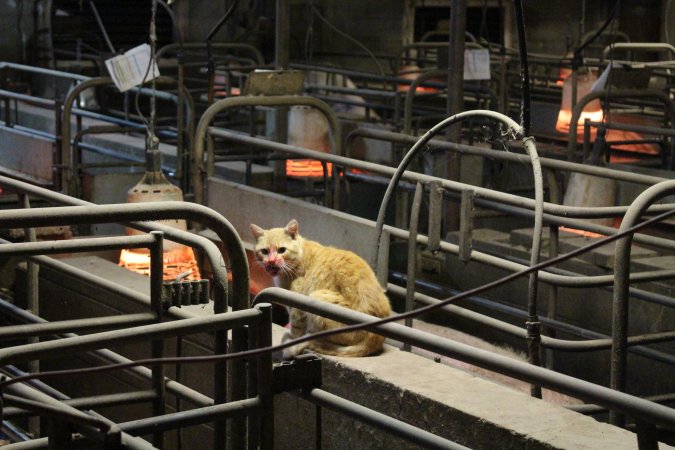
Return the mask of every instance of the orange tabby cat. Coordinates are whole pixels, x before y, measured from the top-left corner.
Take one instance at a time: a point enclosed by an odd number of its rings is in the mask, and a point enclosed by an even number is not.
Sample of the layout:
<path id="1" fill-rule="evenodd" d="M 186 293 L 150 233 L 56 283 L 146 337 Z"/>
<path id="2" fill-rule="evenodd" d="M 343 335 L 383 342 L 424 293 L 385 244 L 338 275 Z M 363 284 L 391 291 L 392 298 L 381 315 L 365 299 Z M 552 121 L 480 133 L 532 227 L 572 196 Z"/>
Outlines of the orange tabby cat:
<path id="1" fill-rule="evenodd" d="M 256 240 L 255 251 L 256 259 L 274 278 L 278 286 L 328 302 L 381 318 L 390 315 L 391 311 L 389 302 L 369 265 L 355 253 L 345 250 L 324 246 L 316 242 L 302 238 L 298 232 L 298 223 L 294 218 L 283 228 L 265 230 L 251 223 L 251 231 Z M 300 344 L 285 350 L 284 357 L 289 358 L 301 354 L 305 349 L 326 354 L 340 356 L 366 356 L 380 351 L 384 340 L 381 336 L 365 331 L 355 331 L 341 334 Z M 291 329 L 284 336 L 283 342 L 310 333 L 341 327 L 341 323 L 295 309 L 290 309 Z"/>

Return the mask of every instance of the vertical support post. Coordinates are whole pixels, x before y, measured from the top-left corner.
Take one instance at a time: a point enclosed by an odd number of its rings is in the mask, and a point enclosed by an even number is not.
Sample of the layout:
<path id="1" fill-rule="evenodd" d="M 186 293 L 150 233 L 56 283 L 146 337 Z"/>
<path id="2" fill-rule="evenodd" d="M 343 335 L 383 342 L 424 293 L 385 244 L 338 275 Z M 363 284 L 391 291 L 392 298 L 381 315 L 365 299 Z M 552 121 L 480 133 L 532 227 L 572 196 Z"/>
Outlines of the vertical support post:
<path id="1" fill-rule="evenodd" d="M 638 450 L 658 450 L 659 447 L 658 442 L 658 437 L 656 428 L 654 424 L 648 423 L 641 420 L 636 420 L 636 430 L 638 445 Z"/>
<path id="2" fill-rule="evenodd" d="M 452 0 L 450 11 L 450 27 L 447 90 L 448 88 L 447 103 L 447 115 L 452 116 L 464 111 L 463 83 L 465 42 L 467 15 L 467 0 Z M 460 175 L 460 154 L 456 152 L 438 154 L 443 155 L 441 160 L 434 163 L 435 170 L 432 175 L 458 182 Z M 459 215 L 457 205 L 451 202 L 446 211 L 446 230 L 450 231 L 458 228 Z M 449 127 L 446 134 L 446 139 L 450 142 L 459 142 L 461 138 L 461 124 L 456 124 Z"/>
<path id="3" fill-rule="evenodd" d="M 162 298 L 163 290 L 163 232 L 154 231 L 150 233 L 156 240 L 155 244 L 150 247 L 150 287 L 151 307 L 155 316 L 155 323 L 161 323 L 163 318 L 163 302 Z M 162 365 L 154 365 L 152 368 L 152 385 L 157 395 L 152 404 L 153 416 L 162 416 L 165 412 L 165 397 L 164 370 Z M 164 353 L 164 343 L 162 339 L 152 340 L 152 358 L 162 358 Z M 164 448 L 164 431 L 158 431 L 153 434 L 153 445 L 158 448 Z"/>
<path id="4" fill-rule="evenodd" d="M 407 312 L 413 309 L 414 305 L 415 282 L 417 267 L 417 243 L 419 220 L 419 215 L 422 202 L 422 198 L 424 193 L 424 188 L 421 182 L 417 182 L 413 200 L 412 208 L 410 218 L 410 223 L 408 245 L 407 276 L 406 288 L 405 311 Z M 412 317 L 405 318 L 405 326 L 412 327 L 413 323 Z M 404 342 L 403 351 L 411 351 L 411 345 Z"/>
<path id="5" fill-rule="evenodd" d="M 290 53 L 290 0 L 276 0 L 275 57 L 275 65 L 277 70 L 285 70 L 289 69 Z M 288 107 L 277 107 L 274 112 L 275 134 L 275 141 L 282 143 L 287 143 L 288 127 Z M 284 192 L 286 189 L 285 161 L 275 162 L 275 170 L 274 185 L 276 192 Z"/>
<path id="6" fill-rule="evenodd" d="M 27 311 L 36 316 L 40 315 L 39 298 L 39 265 L 29 258 L 26 259 L 26 278 L 27 276 L 26 299 L 27 303 L 26 307 Z M 40 422 L 39 417 L 31 417 L 28 421 L 28 427 L 30 432 L 35 436 L 39 436 Z M 36 233 L 35 228 L 27 227 L 24 230 L 24 242 L 36 242 Z M 31 208 L 29 195 L 20 192 L 19 196 L 21 201 L 22 208 L 29 209 Z M 28 363 L 28 369 L 30 373 L 36 373 L 40 371 L 40 364 L 39 360 L 33 360 Z M 28 344 L 39 343 L 39 338 L 34 337 L 26 339 Z"/>
<path id="7" fill-rule="evenodd" d="M 473 221 L 475 198 L 475 193 L 471 190 L 463 190 L 461 195 L 460 216 L 460 222 L 459 227 L 460 231 L 459 250 L 459 259 L 462 263 L 466 263 L 470 261 L 472 249 L 472 241 Z"/>
<path id="8" fill-rule="evenodd" d="M 443 195 L 444 191 L 439 180 L 434 180 L 429 185 L 429 204 L 428 237 L 427 250 L 435 254 L 440 249 L 440 245 L 442 229 L 442 221 Z"/>
<path id="9" fill-rule="evenodd" d="M 558 288 L 554 283 L 549 286 L 549 293 L 547 311 L 547 318 L 554 320 L 557 318 L 558 298 Z M 559 229 L 557 225 L 551 225 L 549 228 L 549 259 L 552 259 L 558 256 L 559 252 Z M 554 368 L 554 352 L 547 348 L 546 355 L 546 368 L 553 370 Z M 547 331 L 548 336 L 552 337 L 556 337 L 556 330 L 550 327 Z"/>
<path id="10" fill-rule="evenodd" d="M 271 353 L 267 352 L 257 357 L 257 373 L 258 395 L 261 400 L 261 405 L 259 419 L 259 435 L 260 443 L 259 448 L 262 450 L 269 450 L 273 449 L 274 439 L 274 416 L 273 403 L 272 380 L 272 357 Z M 258 344 L 260 348 L 268 347 L 272 345 L 272 304 L 260 304 L 255 307 L 262 313 L 260 324 L 257 328 L 258 334 Z"/>
<path id="11" fill-rule="evenodd" d="M 74 447 L 73 446 L 71 425 L 67 421 L 55 418 L 49 420 L 48 450 L 60 450 Z"/>
<path id="12" fill-rule="evenodd" d="M 62 107 L 63 103 L 60 99 L 56 99 L 54 104 L 55 114 L 54 130 L 55 138 L 55 143 L 53 149 L 52 162 L 53 160 L 52 172 L 52 176 L 54 188 L 58 191 L 62 189 L 61 181 L 62 165 L 67 163 L 61 160 L 62 153 L 61 148 L 63 144 L 62 139 Z"/>
<path id="13" fill-rule="evenodd" d="M 380 242 L 377 248 L 377 255 L 375 255 L 376 260 L 374 269 L 376 273 L 378 281 L 383 288 L 386 288 L 388 280 L 389 255 L 391 235 L 387 230 L 383 229 L 380 238 Z"/>

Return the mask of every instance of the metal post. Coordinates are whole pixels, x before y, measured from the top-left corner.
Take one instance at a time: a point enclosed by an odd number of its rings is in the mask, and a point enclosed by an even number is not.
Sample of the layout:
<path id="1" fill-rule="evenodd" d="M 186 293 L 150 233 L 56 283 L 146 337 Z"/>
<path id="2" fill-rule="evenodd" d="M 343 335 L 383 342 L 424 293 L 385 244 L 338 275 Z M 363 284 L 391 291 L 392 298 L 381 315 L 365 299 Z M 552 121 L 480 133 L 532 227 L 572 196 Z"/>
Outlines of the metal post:
<path id="1" fill-rule="evenodd" d="M 154 231 L 150 233 L 155 239 L 155 245 L 150 246 L 150 286 L 151 308 L 156 316 L 156 323 L 162 322 L 164 308 L 162 299 L 163 287 L 163 233 L 158 231 Z M 153 401 L 153 416 L 157 417 L 165 414 L 165 399 L 164 376 L 164 370 L 162 365 L 156 365 L 152 367 L 152 380 L 153 388 L 156 393 L 156 397 Z M 152 358 L 162 358 L 164 351 L 164 341 L 160 339 L 152 341 Z M 161 431 L 156 431 L 153 435 L 153 446 L 160 448 L 164 448 L 164 433 Z"/>
<path id="2" fill-rule="evenodd" d="M 415 283 L 417 267 L 417 241 L 420 207 L 421 207 L 424 190 L 422 183 L 418 182 L 416 186 L 412 207 L 410 218 L 410 223 L 407 258 L 407 280 L 405 306 L 405 311 L 407 312 L 413 309 L 414 305 Z M 405 318 L 405 325 L 412 328 L 413 324 L 412 318 Z M 405 343 L 402 349 L 406 351 L 411 351 L 411 346 Z"/>
<path id="3" fill-rule="evenodd" d="M 450 11 L 450 27 L 449 47 L 447 93 L 447 115 L 452 116 L 464 111 L 463 81 L 465 40 L 467 14 L 466 0 L 452 0 Z M 459 182 L 460 176 L 460 165 L 461 157 L 456 153 L 440 153 L 433 165 L 432 175 Z M 459 212 L 456 204 L 449 203 L 445 214 L 446 222 L 446 231 L 457 230 L 459 223 Z M 451 142 L 461 142 L 461 124 L 456 124 L 449 127 L 446 133 L 446 139 Z"/>
<path id="4" fill-rule="evenodd" d="M 257 359 L 257 394 L 261 401 L 261 406 L 259 416 L 259 448 L 262 450 L 272 450 L 274 442 L 274 417 L 272 383 L 272 354 L 268 352 L 261 355 Z M 256 327 L 258 332 L 258 345 L 262 348 L 272 346 L 272 304 L 265 303 L 255 306 L 262 314 L 259 326 Z"/>

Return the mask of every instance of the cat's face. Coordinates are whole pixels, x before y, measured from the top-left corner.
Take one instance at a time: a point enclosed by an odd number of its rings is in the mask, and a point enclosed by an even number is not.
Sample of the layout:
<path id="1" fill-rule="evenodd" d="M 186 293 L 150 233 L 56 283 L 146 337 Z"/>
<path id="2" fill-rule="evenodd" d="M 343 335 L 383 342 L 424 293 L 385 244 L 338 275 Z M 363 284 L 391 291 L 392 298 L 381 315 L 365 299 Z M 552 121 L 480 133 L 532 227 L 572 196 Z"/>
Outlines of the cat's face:
<path id="1" fill-rule="evenodd" d="M 297 226 L 297 222 L 293 220 L 284 228 L 276 228 L 265 230 L 252 223 L 251 230 L 256 239 L 255 252 L 256 261 L 271 275 L 275 277 L 281 274 L 293 279 L 298 263 L 298 261 L 302 254 L 302 249 L 298 241 Z"/>

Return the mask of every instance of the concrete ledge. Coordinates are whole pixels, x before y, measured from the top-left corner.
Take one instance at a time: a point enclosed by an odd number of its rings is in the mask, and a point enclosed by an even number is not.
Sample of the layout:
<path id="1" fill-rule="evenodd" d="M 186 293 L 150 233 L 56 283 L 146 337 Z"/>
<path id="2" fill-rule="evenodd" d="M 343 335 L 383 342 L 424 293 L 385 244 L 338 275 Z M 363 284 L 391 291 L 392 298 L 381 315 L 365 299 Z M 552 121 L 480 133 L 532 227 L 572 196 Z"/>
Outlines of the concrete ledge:
<path id="1" fill-rule="evenodd" d="M 471 448 L 584 449 L 637 449 L 637 439 L 635 434 L 516 391 L 454 368 L 436 363 L 426 358 L 387 346 L 383 353 L 375 357 L 353 358 L 324 357 L 323 376 L 323 389 Z M 315 406 L 288 393 L 275 399 L 275 449 L 313 448 L 314 440 Z M 387 449 L 418 448 L 370 427 L 324 409 L 322 443 L 324 449 L 369 448 Z M 274 339 L 279 339 L 283 330 L 276 326 Z M 672 448 L 661 444 L 660 449 Z"/>

